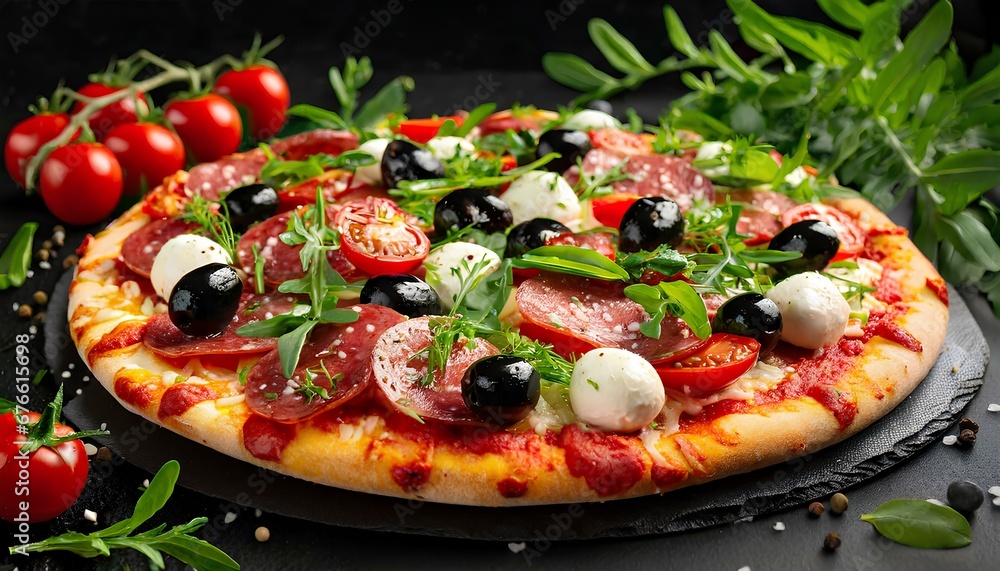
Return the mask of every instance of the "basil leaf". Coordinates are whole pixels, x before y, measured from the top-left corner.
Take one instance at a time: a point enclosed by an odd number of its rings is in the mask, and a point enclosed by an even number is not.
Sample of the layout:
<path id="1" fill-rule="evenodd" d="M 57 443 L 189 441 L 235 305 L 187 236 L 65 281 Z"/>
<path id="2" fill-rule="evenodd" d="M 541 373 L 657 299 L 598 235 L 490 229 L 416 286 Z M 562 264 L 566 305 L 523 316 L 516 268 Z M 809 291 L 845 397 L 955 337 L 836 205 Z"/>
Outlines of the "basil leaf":
<path id="1" fill-rule="evenodd" d="M 654 67 L 644 58 L 630 41 L 625 38 L 606 21 L 597 17 L 588 22 L 588 32 L 593 42 L 608 61 L 611 66 L 625 74 L 650 72 L 656 71 Z"/>
<path id="2" fill-rule="evenodd" d="M 901 544 L 924 549 L 943 549 L 963 547 L 972 543 L 971 528 L 967 519 L 950 507 L 937 505 L 925 500 L 907 499 L 897 499 L 886 502 L 870 513 L 861 515 L 862 520 L 872 524 L 881 535 Z"/>
<path id="3" fill-rule="evenodd" d="M 629 273 L 617 264 L 595 250 L 574 246 L 543 246 L 524 253 L 522 257 L 513 260 L 513 266 L 520 269 L 531 268 L 610 281 L 628 281 L 630 277 Z"/>
<path id="4" fill-rule="evenodd" d="M 166 504 L 172 493 L 180 472 L 179 463 L 175 460 L 170 460 L 164 464 L 152 479 L 149 485 L 137 502 L 131 517 L 93 534 L 95 537 L 106 538 L 122 535 L 128 535 L 147 521 Z"/>
<path id="5" fill-rule="evenodd" d="M 33 237 L 38 226 L 36 222 L 27 222 L 21 226 L 0 255 L 0 291 L 12 287 L 19 287 L 25 283 L 27 276 L 27 272 L 30 267 L 33 247 Z"/>
<path id="6" fill-rule="evenodd" d="M 1000 151 L 981 149 L 973 149 L 958 153 L 947 155 L 934 164 L 924 169 L 921 180 L 932 186 L 946 198 L 944 202 L 938 210 L 947 215 L 954 214 L 966 207 L 986 192 L 1000 184 Z"/>
<path id="7" fill-rule="evenodd" d="M 542 57 L 542 66 L 547 75 L 555 81 L 573 89 L 581 91 L 588 91 L 610 86 L 615 83 L 615 79 L 609 75 L 599 70 L 578 56 L 566 53 L 549 52 Z"/>

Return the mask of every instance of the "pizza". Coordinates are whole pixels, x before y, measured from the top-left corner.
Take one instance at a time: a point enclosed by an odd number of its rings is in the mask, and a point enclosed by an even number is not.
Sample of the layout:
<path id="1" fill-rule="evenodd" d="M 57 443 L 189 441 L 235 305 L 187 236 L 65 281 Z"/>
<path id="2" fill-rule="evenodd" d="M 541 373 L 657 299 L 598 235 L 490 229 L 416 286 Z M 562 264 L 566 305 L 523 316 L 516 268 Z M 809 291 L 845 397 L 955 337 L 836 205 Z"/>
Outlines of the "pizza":
<path id="1" fill-rule="evenodd" d="M 404 121 L 373 135 L 327 130 L 310 131 L 173 174 L 104 230 L 84 241 L 70 293 L 69 329 L 80 354 L 104 387 L 128 410 L 221 453 L 297 478 L 361 492 L 455 504 L 501 506 L 601 501 L 660 493 L 752 470 L 810 453 L 850 437 L 889 412 L 921 382 L 941 351 L 948 320 L 947 286 L 901 228 L 873 205 L 791 159 L 750 141 L 712 141 L 687 131 L 634 133 L 598 110 L 562 114 L 525 108 L 493 114 L 459 135 L 438 136 L 443 119 Z"/>

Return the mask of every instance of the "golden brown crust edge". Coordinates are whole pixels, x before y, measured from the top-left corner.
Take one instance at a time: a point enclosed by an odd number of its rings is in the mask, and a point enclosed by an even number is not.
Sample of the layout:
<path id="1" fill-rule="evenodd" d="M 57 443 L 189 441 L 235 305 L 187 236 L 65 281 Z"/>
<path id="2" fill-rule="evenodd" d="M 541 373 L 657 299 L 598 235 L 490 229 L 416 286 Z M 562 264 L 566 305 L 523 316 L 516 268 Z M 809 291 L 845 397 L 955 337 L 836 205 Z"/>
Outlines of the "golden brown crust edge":
<path id="1" fill-rule="evenodd" d="M 160 376 L 172 368 L 139 344 L 88 360 L 88 350 L 120 321 L 148 318 L 140 312 L 128 313 L 139 303 L 125 301 L 108 287 L 113 271 L 99 271 L 102 264 L 117 257 L 123 238 L 148 220 L 136 207 L 90 242 L 70 291 L 70 328 L 79 350 L 105 388 L 128 409 L 189 438 L 231 456 L 282 473 L 328 485 L 370 493 L 446 503 L 473 505 L 523 505 L 598 501 L 651 494 L 741 473 L 801 456 L 843 440 L 885 415 L 911 392 L 927 374 L 941 350 L 948 317 L 947 308 L 926 285 L 927 277 L 937 277 L 936 271 L 905 236 L 883 235 L 875 239 L 894 247 L 889 260 L 909 269 L 901 280 L 904 291 L 911 294 L 910 311 L 898 322 L 923 344 L 923 352 L 918 354 L 878 338 L 868 342 L 856 368 L 838 382 L 837 387 L 856 396 L 857 416 L 843 431 L 831 413 L 812 398 L 804 397 L 755 408 L 749 413 L 723 416 L 689 434 L 681 432 L 660 438 L 655 447 L 667 460 L 689 473 L 680 482 L 657 490 L 650 476 L 651 458 L 644 452 L 645 470 L 642 480 L 619 497 L 601 498 L 567 470 L 563 449 L 542 443 L 539 464 L 524 467 L 517 460 L 494 454 L 479 455 L 445 448 L 433 450 L 428 460 L 432 467 L 428 481 L 415 492 L 406 492 L 392 479 L 391 468 L 413 456 L 406 442 L 383 442 L 384 423 L 380 420 L 369 430 L 352 426 L 333 433 L 306 422 L 283 454 L 281 464 L 255 458 L 243 447 L 242 426 L 250 411 L 243 403 L 220 407 L 213 401 L 202 402 L 178 417 L 157 418 L 158 401 L 140 410 L 119 398 L 114 389 L 115 378 L 149 370 L 151 383 L 162 383 Z M 865 228 L 892 227 L 886 216 L 864 200 L 838 200 L 832 204 L 858 216 Z M 524 496 L 506 499 L 498 492 L 497 483 L 513 474 L 529 483 Z M 111 307 L 126 315 L 105 314 L 103 320 L 93 320 L 101 310 Z M 876 385 L 885 396 L 878 399 L 870 388 Z"/>

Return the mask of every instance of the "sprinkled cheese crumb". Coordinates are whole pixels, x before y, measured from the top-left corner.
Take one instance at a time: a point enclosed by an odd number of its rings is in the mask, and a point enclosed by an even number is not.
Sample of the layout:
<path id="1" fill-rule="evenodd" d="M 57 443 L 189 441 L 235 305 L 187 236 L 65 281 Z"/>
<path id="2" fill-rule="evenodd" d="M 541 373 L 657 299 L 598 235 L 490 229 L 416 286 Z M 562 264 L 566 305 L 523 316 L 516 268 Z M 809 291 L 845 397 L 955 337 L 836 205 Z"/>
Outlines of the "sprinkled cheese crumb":
<path id="1" fill-rule="evenodd" d="M 954 445 L 957 441 L 957 436 L 953 435 L 946 435 L 942 440 L 943 444 L 947 445 L 948 446 Z"/>
<path id="2" fill-rule="evenodd" d="M 345 359 L 347 355 L 346 354 L 344 351 L 339 351 L 337 354 L 338 358 L 343 359 Z"/>
<path id="3" fill-rule="evenodd" d="M 373 333 L 375 330 L 375 328 L 373 324 L 370 323 L 366 325 L 366 331 L 369 333 Z"/>
<path id="4" fill-rule="evenodd" d="M 519 553 L 526 549 L 526 542 L 515 543 L 511 542 L 513 543 L 508 543 L 508 547 L 512 553 Z"/>
<path id="5" fill-rule="evenodd" d="M 786 529 L 784 523 L 779 521 L 774 524 L 773 529 L 776 531 L 783 531 Z"/>
<path id="6" fill-rule="evenodd" d="M 353 326 L 349 326 L 344 330 L 348 333 L 353 333 L 355 330 Z"/>
<path id="7" fill-rule="evenodd" d="M 85 508 L 84 515 L 84 519 L 88 521 L 96 523 L 97 519 L 97 514 L 93 511 Z"/>
<path id="8" fill-rule="evenodd" d="M 224 522 L 225 524 L 229 524 L 233 522 L 237 518 L 237 514 L 233 512 L 227 512 L 224 518 Z"/>

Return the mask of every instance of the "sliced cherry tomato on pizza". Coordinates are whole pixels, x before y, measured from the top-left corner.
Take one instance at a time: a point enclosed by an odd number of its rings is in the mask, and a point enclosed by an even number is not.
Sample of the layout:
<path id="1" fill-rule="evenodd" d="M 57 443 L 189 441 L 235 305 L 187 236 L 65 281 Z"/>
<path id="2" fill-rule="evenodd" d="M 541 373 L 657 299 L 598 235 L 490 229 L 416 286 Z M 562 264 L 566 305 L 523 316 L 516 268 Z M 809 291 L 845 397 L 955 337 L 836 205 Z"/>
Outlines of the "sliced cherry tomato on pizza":
<path id="1" fill-rule="evenodd" d="M 653 153 L 652 145 L 648 140 L 636 134 L 616 128 L 606 128 L 591 131 L 589 135 L 594 148 L 611 150 L 626 155 L 645 155 Z"/>
<path id="2" fill-rule="evenodd" d="M 64 222 L 77 225 L 91 224 L 102 220 L 113 212 L 122 195 L 123 183 L 122 169 L 115 155 L 104 144 L 89 143 L 78 143 L 56 148 L 44 161 L 40 170 L 39 183 L 40 193 L 46 205 L 55 216 Z"/>
<path id="3" fill-rule="evenodd" d="M 341 250 L 348 261 L 362 271 L 372 276 L 388 273 L 403 273 L 419 265 L 430 252 L 430 241 L 424 232 L 411 223 L 407 215 L 398 208 L 392 200 L 382 198 L 369 197 L 343 205 L 337 215 L 335 222 L 341 233 Z"/>
<path id="4" fill-rule="evenodd" d="M 411 119 L 400 122 L 397 126 L 393 127 L 393 132 L 403 135 L 415 142 L 423 144 L 428 142 L 437 135 L 441 128 L 447 120 L 451 120 L 460 126 L 463 121 L 463 117 L 457 116 L 443 116 L 443 117 L 416 119 Z"/>
<path id="5" fill-rule="evenodd" d="M 118 101 L 100 109 L 88 117 L 88 123 L 98 140 L 102 140 L 113 128 L 121 124 L 134 123 L 138 121 L 137 109 L 145 112 L 147 108 L 143 92 L 138 91 L 133 95 L 129 95 Z M 78 90 L 77 94 L 90 98 L 97 98 L 121 91 L 128 87 L 117 87 L 99 83 L 89 83 Z M 79 100 L 72 109 L 72 113 L 76 114 L 84 108 L 86 104 Z"/>
<path id="6" fill-rule="evenodd" d="M 711 335 L 706 343 L 699 345 L 691 352 L 662 361 L 654 362 L 654 366 L 666 387 L 693 396 L 704 396 L 722 389 L 731 384 L 753 367 L 757 360 L 760 344 L 752 338 L 729 334 L 721 333 Z"/>
<path id="7" fill-rule="evenodd" d="M 613 228 L 619 228 L 622 219 L 625 213 L 632 204 L 641 197 L 637 195 L 625 193 L 614 193 L 592 199 L 591 203 L 594 218 L 604 225 Z"/>
<path id="8" fill-rule="evenodd" d="M 185 150 L 180 138 L 173 132 L 163 126 L 150 123 L 131 123 L 119 125 L 110 131 L 105 139 L 104 143 L 117 157 L 124 174 L 124 192 L 128 195 L 139 195 L 161 184 L 163 179 L 185 168 Z"/>
<path id="9" fill-rule="evenodd" d="M 225 97 L 246 111 L 251 135 L 257 140 L 264 140 L 273 137 L 285 123 L 286 113 L 290 103 L 289 87 L 284 77 L 277 69 L 261 64 L 255 64 L 242 69 L 228 71 L 219 76 L 213 88 L 214 92 Z"/>
<path id="10" fill-rule="evenodd" d="M 166 117 L 176 131 L 195 160 L 199 162 L 210 162 L 233 153 L 238 149 L 242 135 L 242 124 L 238 110 L 227 99 L 215 94 L 208 94 L 190 99 L 180 99 L 169 102 L 165 107 Z"/>
<path id="11" fill-rule="evenodd" d="M 834 207 L 819 203 L 811 203 L 797 206 L 783 213 L 781 217 L 783 226 L 787 227 L 792 224 L 804 220 L 820 220 L 830 225 L 835 231 L 841 243 L 837 254 L 832 261 L 836 261 L 854 257 L 863 251 L 866 240 L 865 233 L 849 215 Z"/>
<path id="12" fill-rule="evenodd" d="M 28 162 L 44 144 L 57 137 L 69 123 L 71 117 L 65 113 L 42 113 L 26 119 L 16 124 L 7 137 L 4 149 L 4 158 L 7 171 L 17 184 L 25 186 L 25 171 Z"/>

